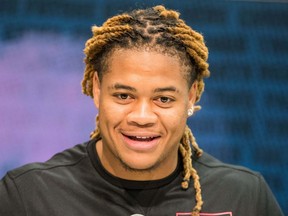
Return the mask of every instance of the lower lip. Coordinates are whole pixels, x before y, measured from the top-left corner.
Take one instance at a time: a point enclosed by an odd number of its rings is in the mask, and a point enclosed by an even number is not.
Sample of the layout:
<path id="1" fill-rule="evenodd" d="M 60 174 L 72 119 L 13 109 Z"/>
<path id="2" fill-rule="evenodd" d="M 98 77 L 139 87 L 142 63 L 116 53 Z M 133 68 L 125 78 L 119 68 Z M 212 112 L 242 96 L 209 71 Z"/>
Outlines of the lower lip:
<path id="1" fill-rule="evenodd" d="M 131 150 L 141 152 L 145 152 L 154 150 L 157 146 L 160 138 L 154 138 L 153 140 L 149 141 L 141 141 L 133 140 L 128 137 L 124 135 L 122 135 L 123 137 L 123 139 L 127 147 Z"/>

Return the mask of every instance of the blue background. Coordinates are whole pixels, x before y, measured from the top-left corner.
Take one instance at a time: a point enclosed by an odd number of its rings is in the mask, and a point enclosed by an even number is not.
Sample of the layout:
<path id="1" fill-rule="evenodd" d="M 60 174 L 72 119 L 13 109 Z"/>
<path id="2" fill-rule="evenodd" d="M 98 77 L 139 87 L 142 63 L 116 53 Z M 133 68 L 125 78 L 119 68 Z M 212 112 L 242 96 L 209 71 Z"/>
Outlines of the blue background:
<path id="1" fill-rule="evenodd" d="M 110 16 L 130 9 L 161 4 L 179 11 L 183 19 L 196 30 L 203 34 L 210 51 L 209 59 L 211 76 L 206 82 L 206 88 L 200 103 L 202 110 L 196 113 L 188 122 L 200 146 L 205 150 L 225 162 L 246 166 L 262 173 L 273 191 L 285 214 L 288 214 L 288 190 L 287 186 L 288 174 L 288 149 L 287 145 L 288 127 L 288 4 L 283 1 L 264 2 L 256 1 L 189 0 L 185 1 L 166 0 L 161 1 L 113 0 L 106 1 L 102 0 L 48 0 L 44 1 L 32 0 L 2 0 L 0 10 L 0 163 L 0 178 L 9 170 L 29 162 L 45 161 L 55 153 L 80 142 L 88 140 L 89 134 L 94 127 L 94 118 L 97 111 L 94 107 L 91 99 L 82 95 L 80 85 L 84 67 L 82 63 L 84 43 L 91 35 L 90 27 L 95 24 L 100 25 Z"/>

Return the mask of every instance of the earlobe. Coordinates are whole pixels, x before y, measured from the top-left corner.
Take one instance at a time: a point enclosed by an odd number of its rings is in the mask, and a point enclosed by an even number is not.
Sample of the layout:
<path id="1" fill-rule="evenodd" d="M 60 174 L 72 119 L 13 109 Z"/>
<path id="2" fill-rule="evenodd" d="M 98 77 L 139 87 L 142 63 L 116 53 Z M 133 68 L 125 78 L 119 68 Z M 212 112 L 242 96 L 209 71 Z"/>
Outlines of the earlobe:
<path id="1" fill-rule="evenodd" d="M 95 71 L 93 78 L 93 97 L 94 103 L 97 109 L 99 108 L 100 94 L 100 81 L 98 75 L 97 71 L 96 73 Z"/>

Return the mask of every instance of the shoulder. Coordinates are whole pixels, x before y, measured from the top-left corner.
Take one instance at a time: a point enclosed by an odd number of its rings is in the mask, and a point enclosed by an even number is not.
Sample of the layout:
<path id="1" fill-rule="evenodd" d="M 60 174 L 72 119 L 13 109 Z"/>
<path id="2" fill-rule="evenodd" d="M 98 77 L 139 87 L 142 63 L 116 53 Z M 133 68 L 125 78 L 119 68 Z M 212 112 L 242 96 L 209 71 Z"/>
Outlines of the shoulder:
<path id="1" fill-rule="evenodd" d="M 88 157 L 87 148 L 87 144 L 89 143 L 82 143 L 84 144 L 79 144 L 69 149 L 67 149 L 62 152 L 55 154 L 52 158 L 45 162 L 39 163 L 31 163 L 15 169 L 8 172 L 7 174 L 11 179 L 15 180 L 33 175 L 42 173 L 42 174 L 46 172 L 46 173 L 55 171 L 56 169 L 58 170 L 65 167 L 71 167 L 75 166 Z"/>
<path id="2" fill-rule="evenodd" d="M 223 211 L 229 209 L 239 213 L 239 215 L 283 215 L 279 206 L 269 187 L 261 174 L 245 167 L 228 164 L 220 161 L 207 153 L 205 153 L 199 158 L 193 158 L 193 166 L 197 171 L 199 176 L 204 199 L 207 209 L 212 210 Z"/>
<path id="3" fill-rule="evenodd" d="M 242 166 L 233 165 L 224 163 L 210 155 L 204 152 L 200 158 L 193 158 L 194 164 L 193 165 L 196 169 L 200 177 L 204 181 L 215 182 L 220 181 L 218 182 L 222 184 L 226 184 L 226 187 L 229 187 L 229 184 L 241 186 L 245 187 L 249 186 L 251 187 L 255 186 L 259 184 L 259 182 L 263 181 L 263 178 L 261 174 L 250 169 Z"/>
<path id="4" fill-rule="evenodd" d="M 18 212 L 25 214 L 34 215 L 44 210 L 42 204 L 45 203 L 47 209 L 52 209 L 53 212 L 59 205 L 64 200 L 68 197 L 70 192 L 78 193 L 79 191 L 83 191 L 83 187 L 79 187 L 80 183 L 83 182 L 83 179 L 87 179 L 87 174 L 93 176 L 92 172 L 86 171 L 93 168 L 89 155 L 88 148 L 93 146 L 91 142 L 77 145 L 71 148 L 57 154 L 47 161 L 43 163 L 34 163 L 28 164 L 8 172 L 0 182 L 0 192 L 1 196 L 0 209 L 0 215 L 19 215 Z M 56 215 L 52 213 L 51 215 Z"/>

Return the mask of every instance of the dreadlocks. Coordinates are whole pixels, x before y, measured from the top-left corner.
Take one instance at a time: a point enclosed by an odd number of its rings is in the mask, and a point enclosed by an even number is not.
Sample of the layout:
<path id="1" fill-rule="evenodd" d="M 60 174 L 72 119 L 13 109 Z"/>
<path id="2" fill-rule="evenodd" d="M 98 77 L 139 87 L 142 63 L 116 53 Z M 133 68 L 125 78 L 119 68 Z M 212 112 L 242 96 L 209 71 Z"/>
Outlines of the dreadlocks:
<path id="1" fill-rule="evenodd" d="M 198 102 L 204 90 L 204 85 L 203 78 L 208 77 L 210 73 L 208 69 L 208 50 L 204 43 L 203 36 L 190 28 L 183 20 L 179 18 L 179 13 L 172 10 L 168 10 L 163 6 L 157 6 L 143 10 L 135 10 L 131 12 L 115 16 L 107 20 L 101 27 L 93 26 L 92 28 L 93 36 L 87 42 L 84 50 L 86 66 L 82 83 L 82 89 L 83 93 L 93 98 L 93 78 L 95 71 L 97 71 L 100 82 L 108 66 L 107 59 L 116 48 L 123 48 L 128 49 L 148 47 L 152 49 L 157 49 L 161 52 L 168 52 L 176 51 L 179 56 L 183 59 L 184 64 L 190 68 L 187 78 L 189 87 L 197 80 L 196 102 Z M 188 189 L 191 177 L 193 178 L 196 194 L 195 198 L 196 204 L 191 214 L 198 216 L 203 204 L 201 192 L 200 180 L 196 170 L 192 167 L 192 151 L 191 144 L 198 158 L 202 155 L 202 151 L 198 146 L 194 137 L 188 126 L 186 125 L 185 131 L 180 142 L 179 150 L 183 158 L 184 174 L 182 185 L 182 189 Z M 96 128 L 90 135 L 91 139 L 97 138 L 101 138 L 100 128 L 98 126 L 99 120 L 97 115 L 96 120 Z M 201 108 L 196 105 L 196 109 Z"/>

